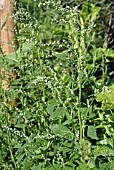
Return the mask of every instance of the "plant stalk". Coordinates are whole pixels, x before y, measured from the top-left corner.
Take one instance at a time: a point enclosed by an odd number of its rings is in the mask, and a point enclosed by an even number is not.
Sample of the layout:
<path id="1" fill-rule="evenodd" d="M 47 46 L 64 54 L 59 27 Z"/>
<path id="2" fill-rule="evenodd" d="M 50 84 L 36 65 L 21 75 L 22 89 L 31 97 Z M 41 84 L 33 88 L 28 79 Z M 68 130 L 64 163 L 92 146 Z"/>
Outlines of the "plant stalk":
<path id="1" fill-rule="evenodd" d="M 8 143 L 10 153 L 12 162 L 14 166 L 15 170 L 16 168 L 16 164 L 12 151 L 11 142 L 10 144 L 11 135 L 9 130 L 7 130 Z"/>
<path id="2" fill-rule="evenodd" d="M 82 136 L 83 132 L 82 127 L 81 112 L 81 99 L 82 91 L 81 87 L 82 89 L 81 84 L 81 79 L 80 75 L 79 75 L 81 70 L 80 65 L 80 58 L 79 56 L 78 63 L 78 80 L 79 78 L 78 83 L 79 92 L 78 103 L 78 117 L 79 121 L 80 133 L 80 143 L 82 140 L 83 134 Z"/>

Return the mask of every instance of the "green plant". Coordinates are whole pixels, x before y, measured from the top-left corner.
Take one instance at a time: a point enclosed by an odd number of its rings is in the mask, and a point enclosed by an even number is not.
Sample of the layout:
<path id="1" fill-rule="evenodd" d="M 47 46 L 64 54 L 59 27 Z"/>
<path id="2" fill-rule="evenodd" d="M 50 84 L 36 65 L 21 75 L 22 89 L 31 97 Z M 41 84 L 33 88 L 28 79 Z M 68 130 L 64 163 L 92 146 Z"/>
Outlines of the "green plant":
<path id="1" fill-rule="evenodd" d="M 71 6 L 63 7 L 62 1 L 50 1 L 36 2 L 35 9 L 40 12 L 38 16 L 34 13 L 30 13 L 20 6 L 14 17 L 18 27 L 19 32 L 16 34 L 19 45 L 19 49 L 10 55 L 4 56 L 4 65 L 5 69 L 17 69 L 17 79 L 11 83 L 5 94 L 6 102 L 3 98 L 4 94 L 2 88 L 1 91 L 2 100 L 1 98 L 2 107 L 0 108 L 1 114 L 0 124 L 1 128 L 0 133 L 1 136 L 0 141 L 1 145 L 0 166 L 4 169 L 13 169 L 50 170 L 61 169 L 66 170 L 81 169 L 79 170 L 88 169 L 99 169 L 110 166 L 110 170 L 113 166 L 113 158 L 114 154 L 113 139 L 113 85 L 108 87 L 108 80 L 104 79 L 107 72 L 105 65 L 113 56 L 113 50 L 106 49 L 96 45 L 97 39 L 96 35 L 97 27 L 97 23 L 100 16 L 101 7 L 96 6 L 94 3 L 90 2 L 84 3 L 79 9 L 76 3 L 74 8 Z M 102 64 L 101 65 L 102 72 L 100 78 L 95 77 L 95 74 L 100 65 L 99 60 Z M 8 98 L 16 99 L 16 106 L 11 106 L 8 102 Z M 99 90 L 101 93 L 97 94 Z"/>

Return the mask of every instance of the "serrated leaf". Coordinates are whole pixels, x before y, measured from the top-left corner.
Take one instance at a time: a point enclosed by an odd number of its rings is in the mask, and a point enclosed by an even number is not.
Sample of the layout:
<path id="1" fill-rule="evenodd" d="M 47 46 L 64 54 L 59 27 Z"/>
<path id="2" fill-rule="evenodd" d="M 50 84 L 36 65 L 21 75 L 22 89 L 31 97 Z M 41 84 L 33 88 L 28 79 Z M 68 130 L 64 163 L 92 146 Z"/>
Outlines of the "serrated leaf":
<path id="1" fill-rule="evenodd" d="M 95 127 L 93 126 L 88 126 L 87 135 L 89 137 L 92 139 L 96 139 L 97 140 L 98 139 Z"/>
<path id="2" fill-rule="evenodd" d="M 101 145 L 97 146 L 93 151 L 93 154 L 96 156 L 101 156 L 99 155 L 106 156 L 114 156 L 114 150 L 105 145 Z"/>
<path id="3" fill-rule="evenodd" d="M 112 160 L 112 161 L 104 163 L 100 163 L 99 168 L 100 166 L 100 170 L 114 170 L 114 160 Z"/>

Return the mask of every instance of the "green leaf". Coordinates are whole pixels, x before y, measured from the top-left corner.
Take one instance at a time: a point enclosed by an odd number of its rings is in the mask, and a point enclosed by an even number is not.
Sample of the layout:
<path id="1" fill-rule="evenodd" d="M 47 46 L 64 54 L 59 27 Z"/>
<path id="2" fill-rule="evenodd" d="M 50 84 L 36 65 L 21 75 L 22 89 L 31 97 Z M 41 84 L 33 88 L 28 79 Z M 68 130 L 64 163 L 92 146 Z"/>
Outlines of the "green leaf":
<path id="1" fill-rule="evenodd" d="M 22 154 L 18 155 L 17 159 L 16 157 L 17 161 L 15 162 L 20 163 L 26 154 L 27 153 L 20 153 Z"/>
<path id="2" fill-rule="evenodd" d="M 83 115 L 85 121 L 87 119 L 87 115 L 89 111 L 90 108 L 84 107 L 82 107 L 81 110 L 82 115 Z"/>
<path id="3" fill-rule="evenodd" d="M 49 156 L 54 156 L 54 152 L 50 151 L 49 154 Z"/>
<path id="4" fill-rule="evenodd" d="M 81 161 L 80 164 L 78 168 L 75 169 L 78 170 L 90 170 L 89 166 L 87 166 L 89 165 L 84 162 L 82 163 Z"/>
<path id="5" fill-rule="evenodd" d="M 54 169 L 55 170 L 61 170 L 61 169 L 60 165 L 56 164 L 53 165 Z"/>
<path id="6" fill-rule="evenodd" d="M 41 165 L 35 166 L 35 165 L 30 169 L 35 170 L 41 170 Z"/>
<path id="7" fill-rule="evenodd" d="M 104 163 L 100 163 L 99 168 L 100 166 L 100 170 L 114 170 L 114 160 L 112 160 L 112 161 Z"/>
<path id="8" fill-rule="evenodd" d="M 32 161 L 27 161 L 23 163 L 23 170 L 27 170 L 31 168 L 32 164 L 33 164 Z"/>
<path id="9" fill-rule="evenodd" d="M 67 163 L 66 161 L 64 168 L 63 166 L 63 170 L 74 170 L 75 164 L 69 161 Z"/>
<path id="10" fill-rule="evenodd" d="M 93 4 L 88 2 L 86 4 L 85 2 L 82 6 L 82 9 L 80 13 L 81 13 L 85 20 L 88 21 L 91 19 L 92 22 L 96 20 L 99 16 L 99 13 L 101 9 L 101 7 L 97 7 Z"/>
<path id="11" fill-rule="evenodd" d="M 55 53 L 55 54 L 57 58 L 62 60 L 65 61 L 66 61 L 66 57 L 67 59 L 69 55 L 70 54 L 66 53 L 62 52 L 64 53 Z"/>
<path id="12" fill-rule="evenodd" d="M 91 138 L 91 139 L 95 139 L 98 140 L 98 139 L 95 127 L 93 126 L 88 126 L 87 136 Z"/>
<path id="13" fill-rule="evenodd" d="M 56 118 L 60 116 L 64 116 L 66 113 L 66 108 L 64 107 L 59 107 L 53 112 L 52 112 L 50 117 L 51 119 Z"/>
<path id="14" fill-rule="evenodd" d="M 95 48 L 89 51 L 93 54 L 91 55 L 96 55 L 98 61 L 102 59 L 103 56 L 105 56 L 110 59 L 113 59 L 114 57 L 114 51 L 110 49 L 104 48 Z"/>
<path id="15" fill-rule="evenodd" d="M 59 147 L 59 151 L 64 153 L 72 151 L 71 150 L 71 149 L 67 147 Z"/>
<path id="16" fill-rule="evenodd" d="M 6 18 L 4 18 L 2 22 L 1 29 L 2 30 L 6 24 Z"/>
<path id="17" fill-rule="evenodd" d="M 18 149 L 22 147 L 22 144 L 18 144 L 14 146 L 14 148 L 18 148 Z"/>
<path id="18" fill-rule="evenodd" d="M 51 129 L 51 130 L 55 135 L 59 135 L 64 136 L 71 135 L 69 136 L 73 135 L 71 131 L 65 126 L 60 124 L 54 124 L 50 127 Z"/>
<path id="19" fill-rule="evenodd" d="M 99 155 L 106 156 L 114 156 L 114 150 L 105 145 L 97 145 L 97 147 L 93 150 L 93 154 L 96 156 L 101 156 Z"/>
<path id="20" fill-rule="evenodd" d="M 14 52 L 15 53 L 8 54 L 7 53 L 6 58 L 15 62 L 18 62 L 17 58 L 17 54 Z"/>
<path id="21" fill-rule="evenodd" d="M 51 99 L 53 100 L 50 100 L 48 105 L 47 108 L 47 112 L 51 115 L 53 112 L 56 105 L 57 107 L 58 101 L 55 99 Z"/>
<path id="22" fill-rule="evenodd" d="M 62 124 L 64 125 L 68 125 L 72 123 L 72 121 L 71 120 L 67 120 Z"/>
<path id="23" fill-rule="evenodd" d="M 98 102 L 102 102 L 104 105 L 105 108 L 106 106 L 109 110 L 109 108 L 113 110 L 114 108 L 114 85 L 110 86 L 109 87 L 107 86 L 105 87 L 104 92 L 103 92 L 96 94 L 96 99 Z"/>
<path id="24" fill-rule="evenodd" d="M 24 124 L 18 124 L 14 126 L 18 128 L 23 128 L 27 126 Z"/>
<path id="25" fill-rule="evenodd" d="M 82 81 L 83 76 L 83 72 L 81 70 L 78 75 L 79 82 L 80 81 Z"/>
<path id="26" fill-rule="evenodd" d="M 61 170 L 61 168 L 59 164 L 54 164 L 53 166 L 49 167 L 49 170 Z"/>

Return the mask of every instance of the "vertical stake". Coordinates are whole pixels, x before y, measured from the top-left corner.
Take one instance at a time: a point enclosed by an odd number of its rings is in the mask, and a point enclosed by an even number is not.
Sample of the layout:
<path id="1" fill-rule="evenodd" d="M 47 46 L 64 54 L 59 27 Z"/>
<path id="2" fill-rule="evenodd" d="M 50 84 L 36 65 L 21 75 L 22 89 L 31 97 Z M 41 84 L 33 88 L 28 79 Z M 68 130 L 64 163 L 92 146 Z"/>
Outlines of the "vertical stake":
<path id="1" fill-rule="evenodd" d="M 12 16 L 14 13 L 14 5 L 13 0 L 0 0 L 0 19 L 1 29 L 0 33 L 1 41 L 1 50 L 2 48 L 3 57 L 5 57 L 5 56 L 14 52 L 14 42 L 15 44 L 14 39 L 14 18 L 13 20 Z M 1 69 L 2 81 L 2 87 L 4 91 L 4 93 L 5 93 L 8 87 L 8 86 L 11 82 L 10 78 L 11 76 L 13 81 L 14 80 L 16 79 L 15 71 L 6 71 L 5 68 L 3 68 Z M 13 104 L 14 106 L 15 101 L 11 99 L 8 99 L 12 106 Z"/>

